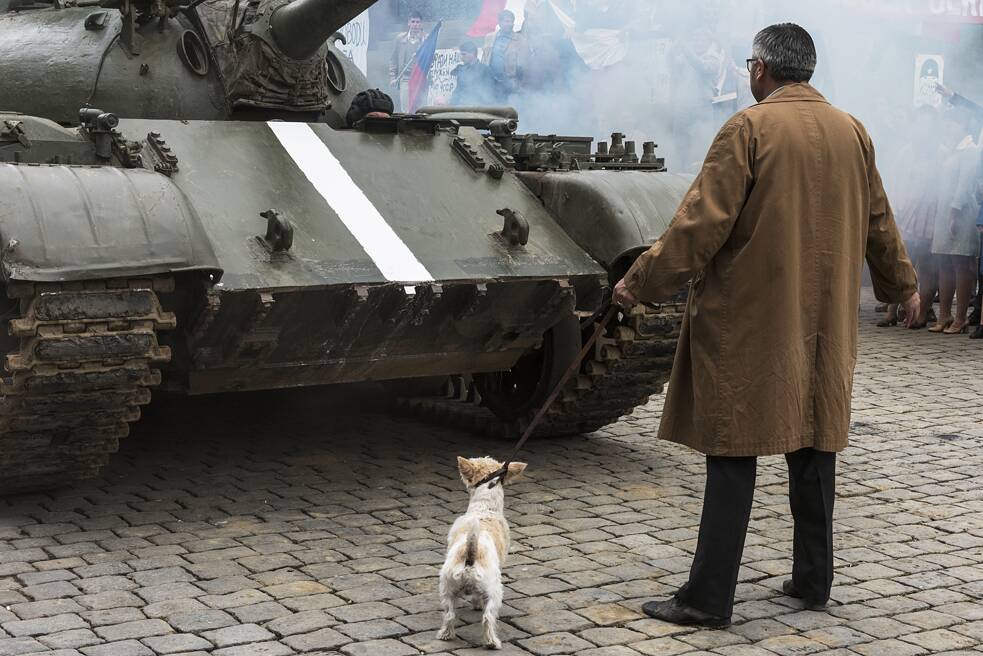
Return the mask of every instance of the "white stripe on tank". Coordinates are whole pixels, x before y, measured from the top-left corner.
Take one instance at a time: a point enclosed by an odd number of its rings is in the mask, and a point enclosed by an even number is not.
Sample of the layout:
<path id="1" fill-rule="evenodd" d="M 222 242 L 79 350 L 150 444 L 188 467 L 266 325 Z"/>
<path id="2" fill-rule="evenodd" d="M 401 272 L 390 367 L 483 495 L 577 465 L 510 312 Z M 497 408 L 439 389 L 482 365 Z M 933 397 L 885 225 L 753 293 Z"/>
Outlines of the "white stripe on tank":
<path id="1" fill-rule="evenodd" d="M 400 238 L 330 150 L 307 123 L 271 121 L 268 126 L 298 167 L 341 220 L 387 280 L 402 283 L 429 282 L 435 279 Z M 407 288 L 407 293 L 412 293 L 412 288 Z"/>

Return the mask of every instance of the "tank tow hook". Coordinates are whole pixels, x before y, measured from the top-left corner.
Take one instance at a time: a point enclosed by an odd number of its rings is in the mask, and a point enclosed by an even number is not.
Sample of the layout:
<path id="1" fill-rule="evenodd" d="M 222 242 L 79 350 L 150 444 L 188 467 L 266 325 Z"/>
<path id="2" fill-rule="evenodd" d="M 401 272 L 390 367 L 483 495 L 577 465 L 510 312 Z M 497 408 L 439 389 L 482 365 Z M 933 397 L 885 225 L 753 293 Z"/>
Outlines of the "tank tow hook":
<path id="1" fill-rule="evenodd" d="M 294 233 L 294 226 L 281 212 L 276 209 L 270 209 L 259 214 L 267 220 L 267 230 L 265 236 L 258 236 L 258 239 L 267 246 L 274 252 L 281 252 L 289 250 L 292 245 Z"/>
<path id="2" fill-rule="evenodd" d="M 504 218 L 503 230 L 498 234 L 512 247 L 523 246 L 527 244 L 529 240 L 530 227 L 528 221 L 517 211 L 508 208 L 504 208 L 497 211 L 496 213 Z"/>

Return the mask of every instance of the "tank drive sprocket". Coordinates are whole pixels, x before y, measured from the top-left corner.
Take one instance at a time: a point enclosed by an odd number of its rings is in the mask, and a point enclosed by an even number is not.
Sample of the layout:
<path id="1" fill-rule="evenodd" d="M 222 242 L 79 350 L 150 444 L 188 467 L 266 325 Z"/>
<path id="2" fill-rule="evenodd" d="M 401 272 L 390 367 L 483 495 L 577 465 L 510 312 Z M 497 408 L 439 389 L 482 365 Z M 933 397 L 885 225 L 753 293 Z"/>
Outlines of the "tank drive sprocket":
<path id="1" fill-rule="evenodd" d="M 569 436 L 593 432 L 612 423 L 648 401 L 650 396 L 660 393 L 669 377 L 682 321 L 685 303 L 673 303 L 650 308 L 639 306 L 618 316 L 585 359 L 577 375 L 570 381 L 535 432 L 536 436 Z M 559 343 L 567 340 L 559 334 L 544 336 L 543 354 L 529 356 L 541 358 L 542 367 L 520 361 L 512 371 L 500 374 L 496 385 L 494 376 L 480 375 L 451 378 L 443 393 L 426 396 L 399 396 L 394 400 L 397 409 L 424 420 L 498 438 L 516 439 L 528 425 L 540 403 L 551 390 L 550 381 L 558 381 L 570 357 L 555 363 L 549 362 L 551 352 L 558 353 L 564 349 Z M 522 386 L 521 380 L 532 375 L 538 377 L 531 386 L 535 388 L 520 401 L 511 401 L 500 393 L 503 386 L 515 391 Z M 591 331 L 595 325 L 592 321 L 583 333 Z"/>
<path id="2" fill-rule="evenodd" d="M 129 423 L 140 417 L 140 406 L 150 402 L 150 387 L 159 384 L 162 376 L 157 366 L 170 360 L 170 348 L 159 345 L 157 331 L 175 328 L 175 315 L 162 309 L 158 294 L 173 291 L 173 281 L 168 278 L 120 279 L 64 283 L 7 283 L 10 349 L 5 358 L 6 374 L 0 382 L 0 495 L 62 486 L 95 476 L 119 447 L 119 440 L 128 434 Z"/>

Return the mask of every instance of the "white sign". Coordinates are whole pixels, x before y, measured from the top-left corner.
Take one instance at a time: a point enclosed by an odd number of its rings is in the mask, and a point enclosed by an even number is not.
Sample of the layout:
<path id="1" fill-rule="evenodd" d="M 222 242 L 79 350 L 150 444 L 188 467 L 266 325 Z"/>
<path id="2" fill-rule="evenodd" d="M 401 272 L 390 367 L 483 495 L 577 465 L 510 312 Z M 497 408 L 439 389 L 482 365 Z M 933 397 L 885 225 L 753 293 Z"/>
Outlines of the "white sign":
<path id="1" fill-rule="evenodd" d="M 936 84 L 944 84 L 944 56 L 938 55 L 921 54 L 916 56 L 914 75 L 914 107 L 928 106 L 937 107 L 942 103 L 942 98 L 936 88 Z"/>
<path id="2" fill-rule="evenodd" d="M 367 55 L 369 40 L 369 13 L 365 11 L 350 22 L 343 26 L 339 32 L 343 34 L 347 43 L 335 42 L 338 49 L 346 55 L 363 73 L 367 75 Z"/>
<path id="3" fill-rule="evenodd" d="M 458 80 L 451 73 L 462 61 L 459 50 L 454 49 L 436 49 L 435 57 L 430 72 L 427 105 L 449 105 Z"/>

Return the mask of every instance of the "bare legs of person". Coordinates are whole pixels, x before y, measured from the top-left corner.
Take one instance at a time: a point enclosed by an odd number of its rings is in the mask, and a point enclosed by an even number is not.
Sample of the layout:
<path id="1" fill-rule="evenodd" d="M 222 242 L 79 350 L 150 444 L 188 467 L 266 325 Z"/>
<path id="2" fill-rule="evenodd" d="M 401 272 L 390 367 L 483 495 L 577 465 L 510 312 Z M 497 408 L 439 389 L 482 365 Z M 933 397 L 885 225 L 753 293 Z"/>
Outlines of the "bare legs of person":
<path id="1" fill-rule="evenodd" d="M 973 293 L 977 275 L 976 268 L 977 261 L 975 257 L 967 256 L 952 255 L 948 257 L 951 263 L 950 268 L 954 272 L 956 307 L 956 311 L 951 325 L 942 332 L 946 334 L 958 334 L 965 333 L 968 328 L 968 313 L 971 297 Z"/>
<path id="2" fill-rule="evenodd" d="M 938 262 L 939 308 L 938 321 L 929 328 L 929 332 L 941 333 L 953 323 L 952 306 L 956 285 L 956 272 L 950 255 L 937 255 Z"/>
<path id="3" fill-rule="evenodd" d="M 920 313 L 911 327 L 915 329 L 924 328 L 928 321 L 928 316 L 932 309 L 935 295 L 939 288 L 939 263 L 940 257 L 931 253 L 929 248 L 921 249 L 915 260 L 915 266 L 919 280 L 919 292 L 921 300 Z"/>

